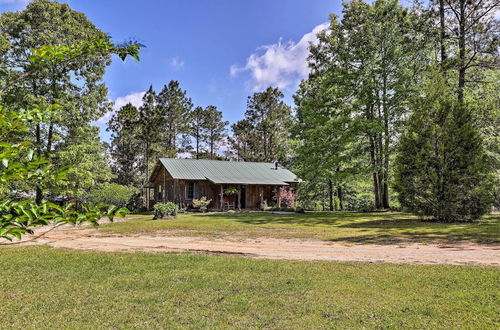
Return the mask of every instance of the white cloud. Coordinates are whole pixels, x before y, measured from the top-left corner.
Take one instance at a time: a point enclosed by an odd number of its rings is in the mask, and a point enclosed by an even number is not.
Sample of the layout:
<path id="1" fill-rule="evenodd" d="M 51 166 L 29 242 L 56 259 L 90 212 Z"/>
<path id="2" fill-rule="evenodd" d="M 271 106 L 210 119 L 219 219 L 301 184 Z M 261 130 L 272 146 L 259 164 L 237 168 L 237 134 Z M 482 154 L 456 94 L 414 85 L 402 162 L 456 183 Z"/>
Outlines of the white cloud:
<path id="1" fill-rule="evenodd" d="M 185 63 L 186 62 L 182 61 L 179 57 L 174 57 L 170 59 L 169 63 L 170 67 L 174 70 L 179 70 L 183 68 Z"/>
<path id="2" fill-rule="evenodd" d="M 308 75 L 309 71 L 307 62 L 307 58 L 309 54 L 309 45 L 317 43 L 317 39 L 316 34 L 328 27 L 328 23 L 324 23 L 317 26 L 310 32 L 303 35 L 298 42 L 290 41 L 282 44 L 281 38 L 278 43 L 259 47 L 256 52 L 252 54 L 248 57 L 246 65 L 242 67 L 233 64 L 230 69 L 230 75 L 234 77 L 243 72 L 250 72 L 251 76 L 249 83 L 254 91 L 258 91 L 270 86 L 285 88 L 297 82 Z"/>
<path id="3" fill-rule="evenodd" d="M 143 103 L 142 99 L 145 93 L 146 92 L 135 92 L 137 93 L 132 93 L 125 96 L 119 97 L 114 100 L 114 104 L 112 110 L 112 111 L 107 112 L 105 115 L 98 119 L 97 123 L 107 124 L 107 123 L 111 118 L 113 114 L 123 106 L 129 103 L 137 107 L 140 107 Z"/>

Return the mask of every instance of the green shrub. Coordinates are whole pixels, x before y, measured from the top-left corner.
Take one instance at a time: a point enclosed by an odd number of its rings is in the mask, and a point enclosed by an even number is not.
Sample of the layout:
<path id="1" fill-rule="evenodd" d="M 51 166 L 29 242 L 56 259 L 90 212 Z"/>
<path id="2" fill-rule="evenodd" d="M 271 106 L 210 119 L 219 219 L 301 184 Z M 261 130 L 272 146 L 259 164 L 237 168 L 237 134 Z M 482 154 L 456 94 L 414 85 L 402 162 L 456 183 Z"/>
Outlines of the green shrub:
<path id="1" fill-rule="evenodd" d="M 169 216 L 174 217 L 176 216 L 179 210 L 178 206 L 175 204 L 171 202 L 166 202 L 168 203 L 159 203 L 155 204 L 153 208 L 154 212 L 154 219 L 161 219 Z"/>
<path id="2" fill-rule="evenodd" d="M 147 210 L 145 206 L 145 201 L 144 197 L 141 192 L 137 192 L 130 197 L 127 203 L 127 209 L 134 213 L 138 213 L 147 211 Z"/>
<path id="3" fill-rule="evenodd" d="M 102 203 L 115 206 L 119 208 L 128 207 L 129 200 L 134 194 L 138 193 L 138 189 L 133 187 L 129 187 L 121 185 L 114 183 L 107 183 L 99 186 L 90 193 L 89 198 L 89 203 L 94 205 Z"/>

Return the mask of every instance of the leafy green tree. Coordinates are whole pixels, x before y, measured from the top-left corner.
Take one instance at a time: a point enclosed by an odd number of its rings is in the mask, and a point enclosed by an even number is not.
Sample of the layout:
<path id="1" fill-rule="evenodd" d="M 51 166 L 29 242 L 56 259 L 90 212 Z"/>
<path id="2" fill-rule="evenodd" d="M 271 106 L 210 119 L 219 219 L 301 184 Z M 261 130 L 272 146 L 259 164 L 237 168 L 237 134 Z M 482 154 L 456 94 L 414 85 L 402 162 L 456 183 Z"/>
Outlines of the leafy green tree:
<path id="1" fill-rule="evenodd" d="M 50 190 L 55 194 L 65 196 L 70 196 L 75 202 L 80 203 L 87 202 L 91 191 L 97 186 L 110 181 L 112 177 L 111 169 L 108 163 L 108 158 L 106 154 L 106 148 L 99 138 L 99 128 L 91 125 L 86 125 L 81 127 L 72 129 L 66 136 L 65 140 L 56 146 L 56 156 L 53 160 L 53 164 L 62 164 L 69 168 L 66 174 L 67 179 L 53 186 Z M 56 166 L 61 168 L 64 166 Z"/>
<path id="2" fill-rule="evenodd" d="M 55 147 L 66 138 L 66 133 L 97 119 L 109 110 L 110 105 L 107 99 L 107 90 L 102 80 L 106 66 L 111 63 L 110 49 L 112 45 L 108 36 L 97 28 L 81 13 L 74 11 L 66 4 L 45 0 L 35 0 L 27 5 L 23 11 L 3 13 L 0 19 L 0 32 L 8 43 L 8 48 L 2 53 L 1 64 L 9 69 L 3 82 L 2 103 L 15 108 L 31 108 L 36 104 L 41 104 L 45 100 L 46 104 L 58 104 L 64 109 L 57 117 L 49 118 L 45 121 L 33 121 L 29 132 L 32 137 L 38 157 L 43 155 L 49 159 L 55 157 Z M 43 67 L 32 61 L 33 49 L 43 50 L 44 45 L 56 45 L 61 46 L 56 51 L 64 55 L 70 53 L 74 56 L 63 61 L 45 61 Z M 41 202 L 43 195 L 40 185 L 36 185 L 36 201 Z M 70 164 L 57 163 L 62 167 Z M 79 46 L 84 44 L 88 45 L 85 49 Z M 47 47 L 44 51 L 55 50 Z M 63 148 L 58 148 L 58 152 L 63 152 Z M 73 51 L 80 48 L 78 54 Z M 137 53 L 128 55 L 137 57 Z M 108 49 L 100 47 L 105 45 Z M 99 41 L 99 46 L 94 41 Z M 52 54 L 55 58 L 58 54 Z"/>
<path id="3" fill-rule="evenodd" d="M 481 134 L 475 126 L 474 118 L 469 107 L 460 103 L 440 72 L 435 71 L 426 78 L 419 95 L 414 98 L 411 103 L 412 113 L 408 121 L 407 129 L 401 139 L 397 159 L 395 188 L 398 192 L 401 205 L 421 216 L 430 217 L 437 221 L 470 221 L 478 218 L 490 210 L 494 197 L 493 190 L 499 183 L 493 174 L 491 161 L 486 154 Z"/>
<path id="4" fill-rule="evenodd" d="M 322 175 L 326 181 L 333 180 L 340 188 L 355 176 L 364 177 L 367 170 L 372 176 L 375 208 L 390 208 L 389 187 L 391 172 L 391 160 L 394 156 L 394 146 L 401 131 L 401 126 L 408 111 L 406 99 L 414 93 L 413 84 L 427 65 L 432 44 L 427 39 L 426 19 L 417 12 L 401 6 L 397 0 L 378 0 L 369 5 L 363 1 L 355 1 L 344 3 L 343 18 L 331 15 L 329 28 L 318 35 L 318 44 L 311 46 L 309 62 L 311 72 L 307 80 L 303 82 L 295 98 L 298 122 L 296 138 L 299 142 L 297 153 L 297 165 L 305 173 L 315 176 Z"/>
<path id="5" fill-rule="evenodd" d="M 268 87 L 265 91 L 255 93 L 248 98 L 245 119 L 239 121 L 233 125 L 233 136 L 231 140 L 232 147 L 235 148 L 239 158 L 248 161 L 257 161 L 270 162 L 275 161 L 286 162 L 289 155 L 289 150 L 290 128 L 292 121 L 291 108 L 283 102 L 284 94 L 277 88 Z"/>
<path id="6" fill-rule="evenodd" d="M 498 27 L 499 23 L 495 15 L 500 9 L 500 2 L 496 0 L 440 0 L 433 2 L 433 8 L 438 7 L 439 17 L 441 62 L 444 69 L 453 69 L 458 75 L 455 77 L 458 101 L 464 104 L 467 85 L 483 82 L 483 74 L 486 69 L 498 69 L 498 52 L 500 44 L 499 31 Z"/>
<path id="7" fill-rule="evenodd" d="M 0 148 L 0 158 L 2 162 L 0 173 L 0 181 L 5 183 L 13 179 L 35 180 L 40 184 L 59 184 L 65 180 L 66 172 L 55 170 L 48 160 L 34 154 L 33 144 L 28 141 L 17 143 L 4 142 L 10 135 L 28 131 L 27 123 L 32 121 L 45 120 L 55 115 L 57 111 L 44 107 L 37 108 L 30 111 L 21 111 L 7 110 L 0 106 L 0 135 L 1 139 Z M 34 227 L 52 224 L 56 226 L 63 224 L 79 224 L 86 222 L 97 225 L 99 220 L 106 215 L 111 221 L 115 215 L 122 216 L 126 213 L 126 209 L 118 209 L 114 206 L 106 208 L 105 203 L 92 206 L 81 206 L 82 211 L 75 210 L 72 204 L 61 206 L 43 200 L 38 204 L 28 199 L 17 201 L 3 198 L 0 202 L 0 239 L 12 240 L 16 238 L 20 240 L 23 234 L 33 234 Z"/>
<path id="8" fill-rule="evenodd" d="M 92 204 L 106 203 L 104 204 L 114 205 L 118 207 L 123 208 L 127 207 L 132 197 L 140 191 L 134 187 L 129 187 L 114 183 L 107 183 L 98 186 L 94 189 L 93 189 L 89 195 L 89 202 Z"/>
<path id="9" fill-rule="evenodd" d="M 45 184 L 57 184 L 64 179 L 69 169 L 64 171 L 55 169 L 48 158 L 35 154 L 36 146 L 32 141 L 19 139 L 12 143 L 12 136 L 18 137 L 29 131 L 29 124 L 47 123 L 54 119 L 59 117 L 61 107 L 57 105 L 46 106 L 36 105 L 31 110 L 25 111 L 8 110 L 0 105 L 0 157 L 2 165 L 0 172 L 0 182 L 7 183 L 12 180 L 35 181 L 42 189 Z M 64 223 L 77 224 L 84 222 L 89 222 L 96 225 L 103 216 L 107 216 L 112 220 L 115 215 L 124 215 L 126 211 L 112 206 L 104 210 L 106 204 L 101 204 L 93 206 L 81 206 L 82 212 L 76 211 L 71 203 L 62 207 L 44 200 L 34 202 L 28 199 L 17 201 L 5 199 L 0 202 L 0 238 L 11 240 L 15 238 L 20 238 L 27 233 L 33 233 L 33 227 L 51 224 L 56 226 Z M 103 40 L 95 40 L 75 47 L 59 46 L 46 46 L 33 50 L 29 60 L 34 65 L 29 72 L 16 78 L 16 82 L 26 79 L 54 63 L 63 63 L 70 64 L 72 60 L 85 53 L 103 52 L 109 54 L 117 54 L 124 59 L 128 54 L 137 57 L 139 46 L 135 45 L 124 47 L 117 47 Z M 11 86 L 6 84 L 1 91 L 0 95 Z"/>

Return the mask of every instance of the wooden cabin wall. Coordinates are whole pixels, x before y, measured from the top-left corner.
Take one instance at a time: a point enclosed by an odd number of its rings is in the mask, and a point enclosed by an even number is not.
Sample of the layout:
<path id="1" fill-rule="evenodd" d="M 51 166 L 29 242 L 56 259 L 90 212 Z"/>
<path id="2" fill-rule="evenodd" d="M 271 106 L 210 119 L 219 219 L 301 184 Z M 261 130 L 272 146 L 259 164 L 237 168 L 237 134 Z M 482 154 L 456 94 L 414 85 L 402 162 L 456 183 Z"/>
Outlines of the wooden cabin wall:
<path id="1" fill-rule="evenodd" d="M 212 202 L 209 207 L 212 208 L 220 208 L 220 185 L 216 185 L 206 180 L 200 181 L 181 180 L 173 179 L 169 173 L 163 168 L 161 168 L 154 179 L 154 199 L 156 203 L 161 202 L 163 203 L 168 202 L 173 202 L 187 208 L 192 205 L 192 200 L 186 198 L 186 187 L 189 182 L 196 182 L 198 189 L 198 199 L 204 196 L 212 200 Z"/>
<path id="2" fill-rule="evenodd" d="M 186 186 L 188 182 L 194 182 L 187 180 L 174 180 L 165 168 L 161 167 L 157 172 L 154 181 L 154 201 L 151 200 L 150 207 L 159 202 L 173 202 L 184 207 L 190 207 L 192 204 L 192 200 L 188 200 L 186 194 Z M 267 185 L 263 186 L 253 185 L 247 185 L 245 188 L 246 197 L 245 198 L 245 207 L 249 209 L 255 209 L 260 205 L 261 199 L 260 195 L 262 190 L 263 199 L 269 205 L 274 204 L 276 186 Z M 198 183 L 198 198 L 205 196 L 212 201 L 208 208 L 215 209 L 220 209 L 220 196 L 221 186 L 206 180 L 201 181 L 193 181 Z M 296 189 L 296 184 L 291 182 L 290 187 Z M 228 187 L 233 185 L 224 185 L 224 189 Z"/>
<path id="3" fill-rule="evenodd" d="M 246 198 L 245 199 L 245 204 L 246 208 L 255 209 L 260 203 L 260 189 L 259 191 L 260 186 L 252 185 L 247 185 L 245 189 Z"/>

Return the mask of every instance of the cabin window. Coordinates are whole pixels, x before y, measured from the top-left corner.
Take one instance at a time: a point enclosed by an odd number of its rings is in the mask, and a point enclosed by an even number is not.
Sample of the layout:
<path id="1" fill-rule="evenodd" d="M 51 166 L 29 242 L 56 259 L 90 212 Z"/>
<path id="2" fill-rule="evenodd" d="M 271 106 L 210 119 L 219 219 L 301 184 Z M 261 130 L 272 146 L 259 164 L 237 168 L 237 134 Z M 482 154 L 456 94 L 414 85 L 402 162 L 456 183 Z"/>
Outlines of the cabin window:
<path id="1" fill-rule="evenodd" d="M 188 199 L 192 199 L 197 198 L 198 190 L 197 183 L 195 182 L 188 182 L 186 188 L 186 198 Z"/>

